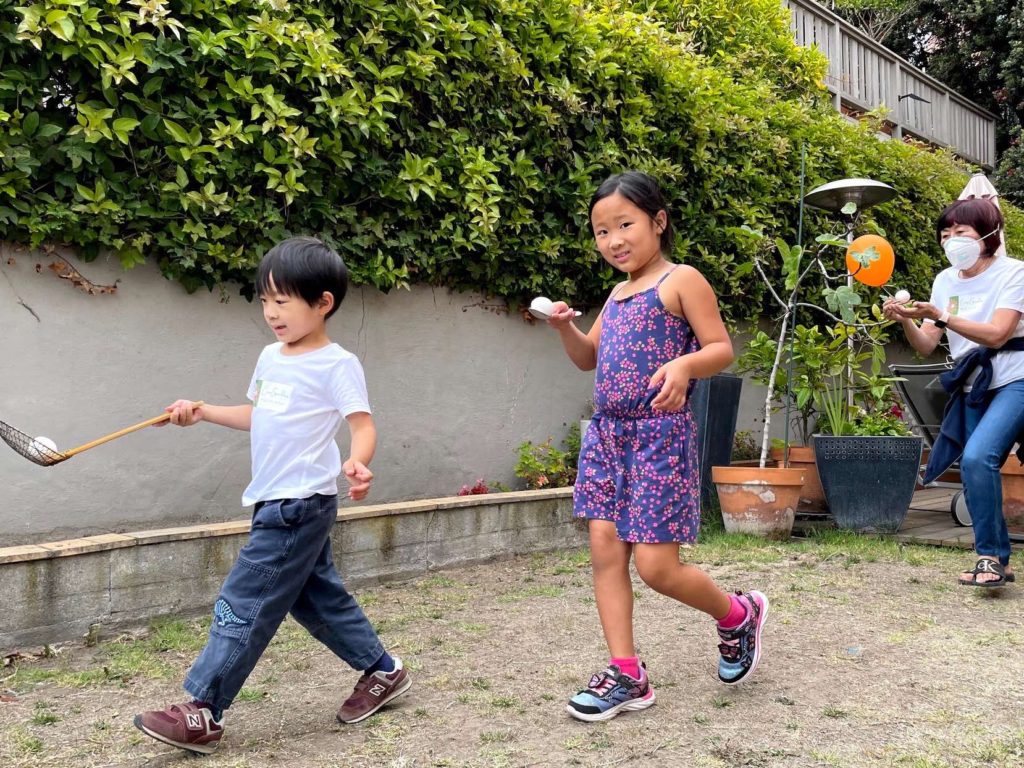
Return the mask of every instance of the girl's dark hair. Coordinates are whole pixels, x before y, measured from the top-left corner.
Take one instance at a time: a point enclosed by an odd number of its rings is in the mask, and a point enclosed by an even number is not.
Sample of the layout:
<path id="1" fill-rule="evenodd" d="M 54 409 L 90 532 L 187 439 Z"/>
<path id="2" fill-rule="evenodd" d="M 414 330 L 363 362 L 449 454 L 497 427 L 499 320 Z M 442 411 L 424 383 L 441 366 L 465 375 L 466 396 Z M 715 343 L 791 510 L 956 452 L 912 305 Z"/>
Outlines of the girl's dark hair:
<path id="1" fill-rule="evenodd" d="M 324 319 L 330 317 L 341 304 L 347 292 L 348 270 L 338 254 L 318 239 L 312 237 L 300 236 L 282 241 L 265 254 L 259 265 L 256 283 L 257 291 L 260 296 L 271 292 L 271 279 L 277 292 L 286 295 L 300 297 L 313 307 L 326 291 L 333 295 L 335 303 Z"/>
<path id="2" fill-rule="evenodd" d="M 993 257 L 1001 245 L 1000 232 L 1004 225 L 1004 219 L 999 209 L 994 202 L 984 198 L 972 198 L 953 202 L 943 211 L 936 223 L 936 238 L 941 244 L 941 234 L 944 229 L 949 229 L 956 225 L 970 226 L 977 231 L 985 245 L 985 256 Z"/>
<path id="3" fill-rule="evenodd" d="M 595 192 L 591 200 L 588 212 L 591 216 L 595 206 L 599 201 L 616 193 L 620 194 L 654 219 L 658 212 L 664 210 L 666 214 L 666 224 L 660 235 L 660 248 L 663 254 L 671 253 L 674 237 L 674 233 L 670 218 L 668 205 L 656 180 L 646 173 L 635 171 L 628 171 L 608 177 Z"/>

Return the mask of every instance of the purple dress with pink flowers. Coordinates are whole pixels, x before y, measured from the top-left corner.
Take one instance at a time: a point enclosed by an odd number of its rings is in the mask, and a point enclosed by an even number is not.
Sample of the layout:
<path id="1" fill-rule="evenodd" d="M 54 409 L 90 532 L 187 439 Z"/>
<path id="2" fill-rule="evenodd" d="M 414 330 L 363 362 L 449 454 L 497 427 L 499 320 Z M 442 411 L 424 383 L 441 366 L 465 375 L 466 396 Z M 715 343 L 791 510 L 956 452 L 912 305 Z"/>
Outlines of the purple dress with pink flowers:
<path id="1" fill-rule="evenodd" d="M 679 412 L 667 413 L 650 408 L 657 390 L 647 388 L 651 377 L 665 363 L 701 348 L 688 322 L 666 310 L 657 290 L 671 270 L 649 289 L 617 301 L 614 293 L 605 306 L 598 352 L 594 395 L 595 413 L 582 442 L 574 499 L 575 517 L 614 521 L 619 540 L 636 543 L 694 542 L 698 534 L 700 515 L 700 479 L 696 438 L 696 422 L 688 400 Z"/>

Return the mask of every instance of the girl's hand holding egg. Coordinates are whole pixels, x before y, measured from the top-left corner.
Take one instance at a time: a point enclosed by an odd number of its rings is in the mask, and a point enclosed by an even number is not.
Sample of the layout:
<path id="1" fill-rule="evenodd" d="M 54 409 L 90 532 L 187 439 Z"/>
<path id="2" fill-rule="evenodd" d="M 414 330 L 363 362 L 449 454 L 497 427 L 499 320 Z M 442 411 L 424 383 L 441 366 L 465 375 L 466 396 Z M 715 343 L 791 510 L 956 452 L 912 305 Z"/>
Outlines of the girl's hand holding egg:
<path id="1" fill-rule="evenodd" d="M 581 315 L 579 311 L 571 310 L 565 302 L 553 302 L 546 297 L 539 296 L 532 301 L 528 311 L 537 319 L 544 320 L 557 327 L 563 326 L 572 319 Z"/>

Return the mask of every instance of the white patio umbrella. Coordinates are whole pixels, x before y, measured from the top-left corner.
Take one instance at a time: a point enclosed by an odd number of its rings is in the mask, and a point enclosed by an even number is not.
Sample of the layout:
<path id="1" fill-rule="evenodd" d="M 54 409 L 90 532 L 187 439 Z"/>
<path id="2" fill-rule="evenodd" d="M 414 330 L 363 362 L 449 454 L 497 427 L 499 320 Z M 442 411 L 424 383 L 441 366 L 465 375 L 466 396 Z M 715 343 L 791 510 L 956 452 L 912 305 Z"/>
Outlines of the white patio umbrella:
<path id="1" fill-rule="evenodd" d="M 984 173 L 974 173 L 957 199 L 963 200 L 976 198 L 989 199 L 999 208 L 999 195 L 996 189 Z M 1006 256 L 1005 239 L 1005 232 L 999 231 L 1001 244 L 996 253 L 997 256 Z"/>

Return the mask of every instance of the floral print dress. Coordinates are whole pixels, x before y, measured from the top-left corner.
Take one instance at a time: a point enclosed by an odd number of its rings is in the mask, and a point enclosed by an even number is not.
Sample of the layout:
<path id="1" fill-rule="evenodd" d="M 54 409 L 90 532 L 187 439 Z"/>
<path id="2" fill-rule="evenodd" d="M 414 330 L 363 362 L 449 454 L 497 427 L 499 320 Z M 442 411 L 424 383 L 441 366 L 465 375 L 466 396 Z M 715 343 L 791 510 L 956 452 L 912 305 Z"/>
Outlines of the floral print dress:
<path id="1" fill-rule="evenodd" d="M 614 521 L 619 540 L 635 543 L 693 542 L 698 535 L 700 515 L 700 485 L 695 418 L 688 400 L 679 412 L 654 411 L 650 405 L 659 390 L 647 388 L 650 378 L 665 363 L 701 348 L 688 322 L 668 312 L 657 291 L 671 269 L 652 288 L 617 301 L 614 293 L 605 306 L 599 345 L 594 395 L 595 413 L 582 441 L 574 500 L 575 517 Z"/>

